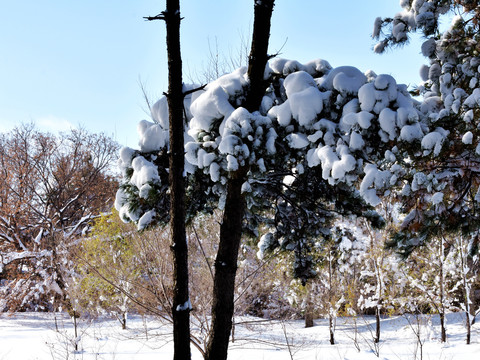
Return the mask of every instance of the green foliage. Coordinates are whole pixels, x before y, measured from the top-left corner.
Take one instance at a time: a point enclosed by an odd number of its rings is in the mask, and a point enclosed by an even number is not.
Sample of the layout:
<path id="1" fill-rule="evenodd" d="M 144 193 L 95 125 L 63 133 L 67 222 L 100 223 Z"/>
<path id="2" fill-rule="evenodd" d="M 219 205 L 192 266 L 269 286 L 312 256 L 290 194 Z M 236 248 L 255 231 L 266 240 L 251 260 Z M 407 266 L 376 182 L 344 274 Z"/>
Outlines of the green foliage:
<path id="1" fill-rule="evenodd" d="M 136 256 L 136 252 L 131 241 L 130 234 L 135 230 L 130 224 L 126 224 L 121 221 L 117 212 L 113 209 L 111 213 L 102 215 L 96 220 L 89 237 L 83 240 L 79 248 L 79 261 L 77 270 L 78 274 L 76 285 L 76 293 L 81 308 L 88 312 L 94 313 L 112 313 L 120 317 L 128 311 L 129 305 L 128 297 L 134 295 L 130 293 L 131 284 L 141 275 Z"/>

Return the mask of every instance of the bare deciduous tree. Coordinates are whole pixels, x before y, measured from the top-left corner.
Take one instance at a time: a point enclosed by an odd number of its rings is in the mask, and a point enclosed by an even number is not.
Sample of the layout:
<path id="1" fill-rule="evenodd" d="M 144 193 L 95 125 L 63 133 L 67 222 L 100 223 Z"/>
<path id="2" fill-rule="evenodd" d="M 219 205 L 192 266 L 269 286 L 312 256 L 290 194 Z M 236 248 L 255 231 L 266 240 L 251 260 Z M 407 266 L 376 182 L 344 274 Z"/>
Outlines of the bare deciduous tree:
<path id="1" fill-rule="evenodd" d="M 2 136 L 0 142 L 0 246 L 3 256 L 0 272 L 2 297 L 2 310 L 33 310 L 40 311 L 53 310 L 59 307 L 69 307 L 66 291 L 65 293 L 69 245 L 95 215 L 111 207 L 117 182 L 114 174 L 110 172 L 110 167 L 115 159 L 118 146 L 109 138 L 103 135 L 90 134 L 83 130 L 76 130 L 57 136 L 40 132 L 32 125 L 23 125 Z"/>

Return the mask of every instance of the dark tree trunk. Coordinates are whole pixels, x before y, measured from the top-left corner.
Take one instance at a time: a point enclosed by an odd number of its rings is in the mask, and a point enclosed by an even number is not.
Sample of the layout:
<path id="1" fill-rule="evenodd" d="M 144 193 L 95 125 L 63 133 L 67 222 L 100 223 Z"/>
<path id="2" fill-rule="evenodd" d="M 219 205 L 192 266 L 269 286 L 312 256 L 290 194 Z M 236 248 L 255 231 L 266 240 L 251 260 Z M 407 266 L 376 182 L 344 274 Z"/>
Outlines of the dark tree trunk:
<path id="1" fill-rule="evenodd" d="M 247 178 L 248 164 L 246 165 L 230 175 L 227 185 L 227 193 L 225 207 L 220 232 L 219 247 L 215 263 L 215 269 L 212 312 L 212 322 L 210 336 L 205 356 L 205 360 L 226 360 L 234 310 L 234 299 L 235 279 L 237 267 L 238 250 L 240 245 L 242 232 L 242 224 L 245 212 L 245 200 L 240 188 Z M 265 90 L 264 73 L 268 57 L 268 43 L 270 32 L 270 21 L 273 10 L 274 0 L 255 1 L 254 26 L 251 53 L 250 53 L 248 73 L 250 85 L 244 107 L 251 112 L 259 109 Z"/>
<path id="2" fill-rule="evenodd" d="M 265 67 L 269 57 L 268 52 L 268 47 L 271 23 L 271 17 L 273 12 L 274 0 L 264 0 L 262 1 L 255 1 L 254 20 L 252 40 L 251 50 L 249 58 L 248 75 L 250 82 L 250 86 L 245 103 L 245 108 L 251 112 L 259 110 L 262 99 L 265 94 L 265 81 L 264 79 Z"/>
<path id="3" fill-rule="evenodd" d="M 170 142 L 169 165 L 170 211 L 171 248 L 173 253 L 174 269 L 174 290 L 172 311 L 174 343 L 174 360 L 191 360 L 190 341 L 190 308 L 188 278 L 188 253 L 185 226 L 185 180 L 183 175 L 184 171 L 184 133 L 183 100 L 182 64 L 180 46 L 180 7 L 179 0 L 166 0 L 166 11 L 160 15 L 146 19 L 151 20 L 161 19 L 166 21 L 166 38 L 168 62 L 168 78 L 169 82 L 167 98 L 169 111 L 169 138 Z"/>
<path id="4" fill-rule="evenodd" d="M 212 319 L 211 333 L 205 357 L 208 360 L 226 359 L 230 334 L 232 326 L 232 320 L 234 308 L 234 298 L 235 278 L 237 267 L 238 250 L 242 233 L 242 224 L 245 206 L 244 198 L 240 191 L 246 175 L 246 169 L 244 168 L 235 173 L 236 177 L 229 179 L 227 187 L 227 197 L 225 206 L 223 219 L 220 230 L 220 241 L 215 263 L 215 270 L 213 294 Z"/>
<path id="5" fill-rule="evenodd" d="M 444 274 L 443 261 L 444 247 L 443 240 L 441 241 L 440 252 L 441 250 L 440 257 L 441 261 L 440 268 L 440 275 L 439 273 L 440 279 L 440 310 L 439 312 L 441 328 L 441 342 L 444 343 L 446 342 L 447 338 L 445 323 L 445 309 L 444 300 L 445 302 L 444 293 L 444 281 L 445 283 Z"/>
<path id="6" fill-rule="evenodd" d="M 124 312 L 122 312 L 121 322 L 122 330 L 126 330 L 127 326 L 127 324 L 126 326 L 127 320 L 126 313 Z"/>
<path id="7" fill-rule="evenodd" d="M 379 343 L 380 341 L 381 328 L 380 319 L 381 321 L 380 314 L 380 306 L 381 305 L 377 304 L 375 315 L 376 321 L 376 327 L 374 343 Z"/>
<path id="8" fill-rule="evenodd" d="M 471 342 L 471 321 L 470 317 L 471 317 L 469 310 L 469 305 L 467 300 L 466 309 L 467 309 L 466 314 L 466 324 L 467 332 L 466 339 L 466 343 L 468 346 Z"/>

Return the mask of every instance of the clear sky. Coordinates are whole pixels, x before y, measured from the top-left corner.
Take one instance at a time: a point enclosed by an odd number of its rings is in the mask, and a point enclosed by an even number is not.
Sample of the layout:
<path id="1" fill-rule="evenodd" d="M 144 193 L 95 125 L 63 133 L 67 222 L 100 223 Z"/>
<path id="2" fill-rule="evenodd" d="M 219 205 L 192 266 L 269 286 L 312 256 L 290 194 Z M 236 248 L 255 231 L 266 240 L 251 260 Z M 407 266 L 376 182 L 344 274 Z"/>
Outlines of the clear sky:
<path id="1" fill-rule="evenodd" d="M 165 9 L 165 0 L 0 0 L 0 131 L 5 131 L 20 123 L 34 121 L 42 130 L 55 131 L 81 126 L 93 132 L 106 132 L 122 144 L 137 146 L 136 126 L 139 121 L 148 117 L 140 82 L 152 100 L 157 99 L 167 89 L 167 72 L 164 22 L 145 22 L 143 16 L 156 15 Z M 353 65 L 364 71 L 371 69 L 378 73 L 390 73 L 400 82 L 412 85 L 420 81 L 418 70 L 426 61 L 420 54 L 418 39 L 402 49 L 392 50 L 386 55 L 375 55 L 372 50 L 374 43 L 370 36 L 376 16 L 391 16 L 400 10 L 397 0 L 277 0 L 272 21 L 270 53 L 282 52 L 279 56 L 304 62 L 317 58 L 326 59 L 332 66 Z M 181 0 L 182 27 L 181 38 L 185 83 L 195 74 L 201 74 L 208 66 L 210 49 L 215 52 L 215 42 L 224 57 L 235 56 L 242 45 L 242 36 L 249 42 L 253 20 L 253 0 L 216 1 L 210 0 Z"/>

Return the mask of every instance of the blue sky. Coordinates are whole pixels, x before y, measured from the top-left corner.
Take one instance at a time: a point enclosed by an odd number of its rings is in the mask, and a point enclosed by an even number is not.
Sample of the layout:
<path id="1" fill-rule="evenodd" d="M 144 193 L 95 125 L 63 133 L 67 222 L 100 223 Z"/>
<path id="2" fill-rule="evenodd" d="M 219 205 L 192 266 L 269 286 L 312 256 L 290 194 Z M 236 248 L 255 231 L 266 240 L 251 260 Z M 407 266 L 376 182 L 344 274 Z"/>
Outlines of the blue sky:
<path id="1" fill-rule="evenodd" d="M 142 17 L 160 13 L 165 7 L 165 1 L 141 0 L 17 0 L 1 2 L 0 18 L 0 131 L 5 131 L 20 123 L 34 121 L 42 130 L 55 131 L 81 126 L 93 132 L 106 132 L 122 144 L 136 146 L 136 126 L 139 121 L 148 117 L 140 82 L 152 100 L 157 99 L 167 89 L 167 72 L 164 22 L 145 22 Z M 390 16 L 399 11 L 398 0 L 333 0 L 277 0 L 272 21 L 270 53 L 281 52 L 279 56 L 304 62 L 317 58 L 326 59 L 332 66 L 353 65 L 364 71 L 371 69 L 378 73 L 392 74 L 400 83 L 414 84 L 420 81 L 418 70 L 425 60 L 420 54 L 419 39 L 404 48 L 389 51 L 386 55 L 375 55 L 372 50 L 374 43 L 370 36 L 376 16 Z M 182 0 L 181 11 L 183 17 L 181 38 L 185 80 L 204 71 L 209 62 L 209 47 L 214 48 L 216 42 L 221 54 L 227 57 L 237 55 L 243 36 L 248 42 L 253 21 L 253 0 L 222 1 L 202 0 Z"/>

